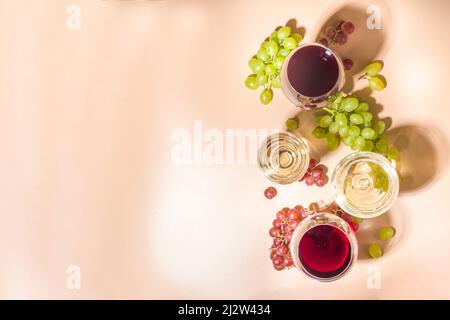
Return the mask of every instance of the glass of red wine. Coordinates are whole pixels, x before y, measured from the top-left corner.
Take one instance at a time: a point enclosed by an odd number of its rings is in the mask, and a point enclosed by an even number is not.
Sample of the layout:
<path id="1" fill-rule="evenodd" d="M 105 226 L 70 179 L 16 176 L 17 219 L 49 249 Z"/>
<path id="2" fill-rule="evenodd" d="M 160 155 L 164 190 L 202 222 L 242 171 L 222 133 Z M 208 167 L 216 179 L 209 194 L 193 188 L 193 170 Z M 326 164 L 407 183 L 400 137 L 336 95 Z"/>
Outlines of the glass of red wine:
<path id="1" fill-rule="evenodd" d="M 290 251 L 295 266 L 309 276 L 317 280 L 326 282 L 337 280 L 347 274 L 356 261 L 358 249 L 357 239 L 353 230 L 345 220 L 333 214 L 325 213 L 316 213 L 304 219 L 295 230 L 291 240 Z"/>
<path id="2" fill-rule="evenodd" d="M 339 57 L 330 49 L 318 43 L 303 44 L 290 53 L 283 64 L 281 75 L 281 84 L 282 90 L 286 97 L 295 105 L 304 110 L 312 110 L 324 107 L 326 106 L 328 97 L 335 94 L 341 90 L 344 84 L 345 78 L 343 63 Z"/>

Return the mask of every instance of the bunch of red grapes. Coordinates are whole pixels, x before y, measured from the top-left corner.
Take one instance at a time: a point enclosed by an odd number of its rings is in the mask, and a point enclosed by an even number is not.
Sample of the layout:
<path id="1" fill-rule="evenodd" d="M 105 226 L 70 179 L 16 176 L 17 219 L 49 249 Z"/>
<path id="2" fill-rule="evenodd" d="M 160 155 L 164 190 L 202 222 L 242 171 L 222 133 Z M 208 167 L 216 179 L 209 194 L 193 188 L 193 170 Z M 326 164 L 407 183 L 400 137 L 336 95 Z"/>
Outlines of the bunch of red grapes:
<path id="1" fill-rule="evenodd" d="M 303 177 L 299 180 L 300 182 L 304 181 L 306 185 L 311 186 L 315 184 L 319 187 L 320 187 L 324 186 L 328 181 L 328 176 L 326 175 L 327 171 L 327 167 L 322 164 L 318 164 L 317 160 L 311 158 L 307 171 Z"/>
<path id="2" fill-rule="evenodd" d="M 273 243 L 270 250 L 270 257 L 274 267 L 276 270 L 280 271 L 286 268 L 291 268 L 293 265 L 293 260 L 289 248 L 291 239 L 294 231 L 302 219 L 306 217 L 308 214 L 307 210 L 300 205 L 298 205 L 293 209 L 285 208 L 277 212 L 275 221 L 273 219 L 272 227 L 269 231 L 270 236 L 273 238 Z"/>
<path id="3" fill-rule="evenodd" d="M 348 21 L 339 20 L 332 26 L 330 25 L 325 28 L 323 37 L 319 38 L 318 42 L 327 47 L 332 44 L 344 45 L 347 41 L 350 34 L 354 32 L 355 28 L 354 24 Z M 353 61 L 347 58 L 343 59 L 343 63 L 345 70 L 350 70 L 353 66 Z"/>

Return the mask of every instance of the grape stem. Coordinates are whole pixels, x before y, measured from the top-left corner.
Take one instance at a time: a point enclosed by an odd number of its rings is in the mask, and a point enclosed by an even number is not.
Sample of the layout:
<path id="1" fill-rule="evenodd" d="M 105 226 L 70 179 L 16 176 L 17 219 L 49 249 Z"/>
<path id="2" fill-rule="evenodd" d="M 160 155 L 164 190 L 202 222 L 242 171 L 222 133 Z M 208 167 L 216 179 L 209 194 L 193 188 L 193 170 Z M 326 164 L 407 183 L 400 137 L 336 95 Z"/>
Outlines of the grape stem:
<path id="1" fill-rule="evenodd" d="M 365 79 L 370 79 L 370 77 L 366 74 L 368 73 L 365 73 L 361 75 L 358 79 L 358 80 Z"/>
<path id="2" fill-rule="evenodd" d="M 334 111 L 326 107 L 322 109 L 328 112 L 333 115 L 334 115 Z"/>

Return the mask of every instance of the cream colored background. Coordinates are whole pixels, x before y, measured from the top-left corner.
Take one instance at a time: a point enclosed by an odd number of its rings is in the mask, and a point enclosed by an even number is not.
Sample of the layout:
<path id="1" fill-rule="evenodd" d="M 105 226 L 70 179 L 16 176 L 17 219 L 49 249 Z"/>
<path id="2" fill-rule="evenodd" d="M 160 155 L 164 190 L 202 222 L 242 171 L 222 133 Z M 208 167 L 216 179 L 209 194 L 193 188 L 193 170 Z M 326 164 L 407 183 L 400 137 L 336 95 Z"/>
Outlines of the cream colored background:
<path id="1" fill-rule="evenodd" d="M 343 5 L 342 1 L 196 0 L 129 1 L 109 0 L 0 0 L 0 298 L 286 298 L 290 299 L 335 298 L 369 299 L 384 298 L 449 298 L 450 228 L 449 196 L 450 182 L 447 158 L 449 138 L 450 47 L 448 43 L 450 1 L 376 1 L 383 9 L 384 45 L 376 56 L 385 60 L 384 74 L 390 83 L 385 91 L 376 94 L 377 101 L 385 106 L 382 116 L 391 116 L 399 138 L 409 157 L 409 190 L 403 193 L 390 216 L 400 233 L 384 258 L 376 262 L 382 273 L 381 290 L 369 290 L 366 285 L 368 267 L 375 262 L 362 259 L 347 277 L 335 283 L 323 284 L 308 279 L 297 271 L 274 272 L 267 255 L 270 242 L 267 232 L 276 210 L 286 205 L 305 204 L 328 195 L 328 189 L 309 189 L 299 184 L 279 188 L 279 196 L 270 202 L 261 193 L 268 184 L 253 165 L 217 166 L 175 166 L 170 160 L 171 134 L 176 128 L 192 129 L 194 120 L 202 120 L 204 128 L 283 128 L 284 120 L 296 112 L 279 91 L 269 108 L 259 105 L 257 94 L 246 89 L 242 83 L 248 73 L 247 60 L 272 28 L 294 17 L 306 28 L 306 41 L 312 41 L 325 20 Z M 81 290 L 71 291 L 66 288 L 66 267 L 79 264 L 82 273 Z M 72 32 L 66 26 L 68 4 L 81 6 L 82 30 Z M 323 161 L 331 166 L 348 150 L 342 150 L 337 155 L 324 155 Z"/>

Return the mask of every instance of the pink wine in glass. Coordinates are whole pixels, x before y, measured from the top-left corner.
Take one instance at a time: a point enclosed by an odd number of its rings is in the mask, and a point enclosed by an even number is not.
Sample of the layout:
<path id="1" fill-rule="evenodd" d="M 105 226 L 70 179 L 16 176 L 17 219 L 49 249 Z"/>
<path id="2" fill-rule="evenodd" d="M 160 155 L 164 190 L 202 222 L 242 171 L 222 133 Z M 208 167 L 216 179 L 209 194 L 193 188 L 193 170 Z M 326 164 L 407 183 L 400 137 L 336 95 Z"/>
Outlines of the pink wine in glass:
<path id="1" fill-rule="evenodd" d="M 281 74 L 282 90 L 289 100 L 299 107 L 306 110 L 314 109 L 322 107 L 326 105 L 328 96 L 336 94 L 342 88 L 344 81 L 344 71 L 342 62 L 338 56 L 333 53 L 330 49 L 320 44 L 314 43 L 300 46 L 292 52 L 286 59 Z"/>
<path id="2" fill-rule="evenodd" d="M 300 260 L 304 268 L 311 274 L 320 278 L 332 278 L 342 273 L 349 265 L 351 258 L 351 251 L 350 242 L 347 236 L 337 227 L 330 225 L 318 225 L 307 231 L 300 240 L 299 249 L 299 254 Z"/>
<path id="3" fill-rule="evenodd" d="M 347 222 L 341 218 L 333 214 L 325 213 L 317 213 L 309 216 L 300 223 L 295 230 L 291 240 L 290 250 L 295 266 L 312 278 L 322 281 L 333 281 L 339 279 L 349 271 L 356 261 L 358 248 L 356 237 L 353 230 Z"/>

